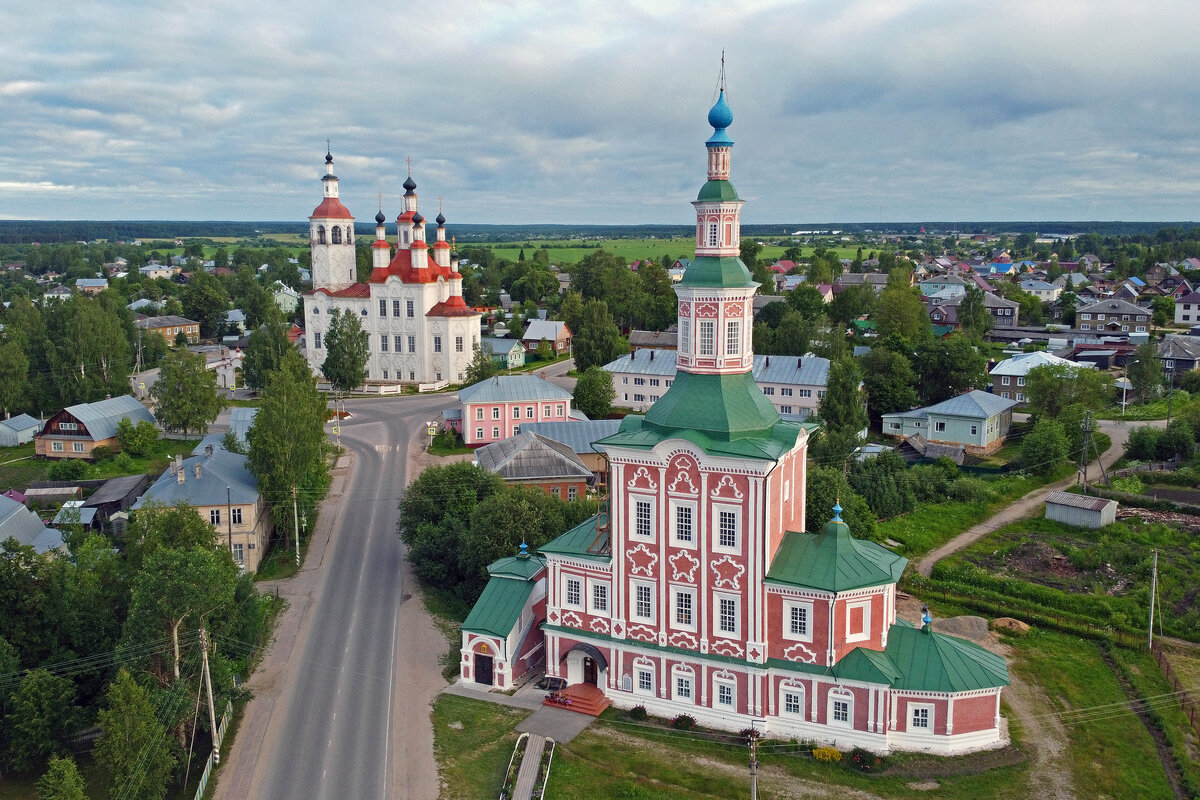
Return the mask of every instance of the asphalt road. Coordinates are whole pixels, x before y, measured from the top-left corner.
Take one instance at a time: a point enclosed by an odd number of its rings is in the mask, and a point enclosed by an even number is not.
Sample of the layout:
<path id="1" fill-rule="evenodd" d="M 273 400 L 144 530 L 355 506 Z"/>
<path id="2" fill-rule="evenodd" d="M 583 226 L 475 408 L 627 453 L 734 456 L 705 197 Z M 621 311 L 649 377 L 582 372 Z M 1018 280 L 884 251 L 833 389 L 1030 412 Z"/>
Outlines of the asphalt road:
<path id="1" fill-rule="evenodd" d="M 322 564 L 305 565 L 324 572 L 291 655 L 289 699 L 273 710 L 269 740 L 255 769 L 254 796 L 272 800 L 404 797 L 404 765 L 394 762 L 405 745 L 395 737 L 397 697 L 415 677 L 401 670 L 405 634 L 397 623 L 405 603 L 419 603 L 405 584 L 402 547 L 395 531 L 398 500 L 407 481 L 407 453 L 411 440 L 424 435 L 424 422 L 454 400 L 448 395 L 347 401 L 353 417 L 342 426 L 342 444 L 355 455 L 353 470 L 337 502 L 327 502 L 324 514 L 338 514 Z"/>

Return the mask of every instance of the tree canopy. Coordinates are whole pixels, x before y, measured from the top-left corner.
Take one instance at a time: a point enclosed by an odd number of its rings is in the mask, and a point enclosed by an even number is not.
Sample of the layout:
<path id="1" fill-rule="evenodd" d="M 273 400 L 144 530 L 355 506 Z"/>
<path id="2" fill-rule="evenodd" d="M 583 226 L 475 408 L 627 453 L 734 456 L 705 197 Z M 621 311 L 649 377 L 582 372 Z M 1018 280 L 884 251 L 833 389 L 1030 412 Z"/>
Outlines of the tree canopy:
<path id="1" fill-rule="evenodd" d="M 217 393 L 216 372 L 206 368 L 204 356 L 184 350 L 178 350 L 171 353 L 163 363 L 159 376 L 150 393 L 155 402 L 155 414 L 160 424 L 169 431 L 196 432 L 206 430 L 209 423 L 213 422 L 225 405 L 225 401 Z"/>
<path id="2" fill-rule="evenodd" d="M 335 308 L 330 316 L 330 323 L 324 339 L 326 354 L 321 369 L 325 377 L 339 391 L 348 392 L 364 384 L 367 377 L 366 366 L 368 358 L 367 335 L 357 317 L 349 311 Z"/>
<path id="3" fill-rule="evenodd" d="M 601 367 L 593 365 L 584 370 L 577 381 L 574 393 L 574 407 L 591 419 L 602 419 L 612 412 L 612 403 L 616 396 L 613 386 L 612 374 Z"/>

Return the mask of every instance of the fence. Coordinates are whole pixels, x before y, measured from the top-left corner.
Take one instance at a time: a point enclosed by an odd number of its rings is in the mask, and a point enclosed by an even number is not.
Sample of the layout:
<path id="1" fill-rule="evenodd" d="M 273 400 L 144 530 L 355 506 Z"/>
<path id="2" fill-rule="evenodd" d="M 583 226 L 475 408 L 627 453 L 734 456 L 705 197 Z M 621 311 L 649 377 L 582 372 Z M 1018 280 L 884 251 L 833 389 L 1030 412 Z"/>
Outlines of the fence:
<path id="1" fill-rule="evenodd" d="M 214 742 L 214 752 L 219 750 L 232 715 L 233 711 L 231 702 L 227 702 L 216 732 Z M 205 768 L 200 778 L 195 800 L 202 800 L 214 766 L 214 753 L 209 753 Z"/>
<path id="2" fill-rule="evenodd" d="M 1154 658 L 1177 697 L 1195 732 L 1200 736 L 1200 728 L 1197 724 L 1197 717 L 1200 706 L 1190 692 L 1185 688 L 1172 668 L 1166 654 L 1162 649 L 1160 644 L 1156 642 L 1151 651 Z"/>

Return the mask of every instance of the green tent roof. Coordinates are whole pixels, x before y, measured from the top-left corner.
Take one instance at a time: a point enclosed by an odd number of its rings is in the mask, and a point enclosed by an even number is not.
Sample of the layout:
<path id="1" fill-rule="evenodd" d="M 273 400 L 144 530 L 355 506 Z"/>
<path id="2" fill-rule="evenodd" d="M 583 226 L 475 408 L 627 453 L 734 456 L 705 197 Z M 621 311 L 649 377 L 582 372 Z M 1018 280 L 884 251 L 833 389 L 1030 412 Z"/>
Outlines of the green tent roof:
<path id="1" fill-rule="evenodd" d="M 723 201 L 740 200 L 733 185 L 727 180 L 709 180 L 704 185 L 698 194 L 697 201 Z"/>
<path id="2" fill-rule="evenodd" d="M 776 460 L 793 447 L 801 430 L 815 430 L 818 426 L 812 423 L 778 422 L 766 436 L 732 439 L 695 430 L 663 428 L 649 424 L 644 417 L 629 415 L 624 418 L 622 425 L 617 433 L 595 442 L 608 447 L 624 447 L 647 450 L 668 439 L 678 439 L 691 442 L 705 452 L 712 455 L 724 455 L 767 460 Z"/>
<path id="3" fill-rule="evenodd" d="M 738 256 L 697 256 L 687 268 L 680 283 L 681 286 L 707 288 L 750 288 L 758 285 L 745 265 Z"/>
<path id="4" fill-rule="evenodd" d="M 1009 684 L 1008 667 L 1003 657 L 965 639 L 897 623 L 890 628 L 886 653 L 901 675 L 892 686 L 899 690 L 958 692 L 1005 686 Z"/>
<path id="5" fill-rule="evenodd" d="M 602 524 L 607 526 L 607 513 L 602 513 L 585 521 L 539 548 L 539 552 L 589 559 L 607 562 L 611 561 L 610 533 L 606 528 L 602 530 Z"/>
<path id="6" fill-rule="evenodd" d="M 767 574 L 767 581 L 837 592 L 898 582 L 908 559 L 906 559 L 873 542 L 856 539 L 851 535 L 849 527 L 839 519 L 835 518 L 824 526 L 819 534 L 787 532 Z"/>
<path id="7" fill-rule="evenodd" d="M 490 576 L 495 577 L 507 577 L 522 580 L 531 580 L 544 568 L 544 562 L 536 556 L 525 554 L 501 558 L 489 565 L 487 569 Z"/>
<path id="8" fill-rule="evenodd" d="M 535 581 L 493 576 L 489 581 L 461 628 L 465 631 L 507 637 L 519 620 L 522 611 L 535 586 Z"/>
<path id="9" fill-rule="evenodd" d="M 679 371 L 668 391 L 650 408 L 645 417 L 647 423 L 660 428 L 700 431 L 710 436 L 731 439 L 769 435 L 771 428 L 781 420 L 778 412 L 757 386 L 751 371 L 727 375 L 696 374 Z"/>

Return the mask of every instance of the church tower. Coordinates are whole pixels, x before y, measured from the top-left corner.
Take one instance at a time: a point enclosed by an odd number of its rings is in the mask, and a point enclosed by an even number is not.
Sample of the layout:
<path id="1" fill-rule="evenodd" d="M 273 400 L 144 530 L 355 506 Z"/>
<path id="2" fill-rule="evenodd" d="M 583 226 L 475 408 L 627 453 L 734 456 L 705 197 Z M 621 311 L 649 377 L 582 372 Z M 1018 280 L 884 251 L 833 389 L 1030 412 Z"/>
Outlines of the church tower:
<path id="1" fill-rule="evenodd" d="M 322 178 L 323 200 L 310 217 L 310 239 L 313 288 L 335 292 L 345 289 L 356 282 L 356 264 L 353 235 L 354 218 L 340 201 L 338 179 L 333 172 L 333 157 L 328 150 L 325 160 L 326 173 Z"/>

